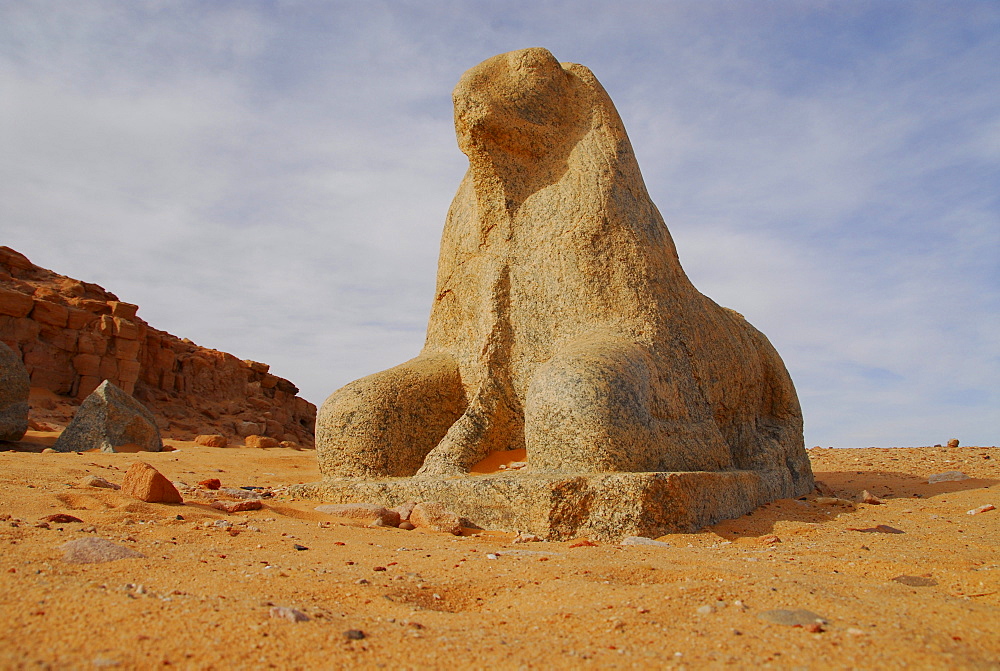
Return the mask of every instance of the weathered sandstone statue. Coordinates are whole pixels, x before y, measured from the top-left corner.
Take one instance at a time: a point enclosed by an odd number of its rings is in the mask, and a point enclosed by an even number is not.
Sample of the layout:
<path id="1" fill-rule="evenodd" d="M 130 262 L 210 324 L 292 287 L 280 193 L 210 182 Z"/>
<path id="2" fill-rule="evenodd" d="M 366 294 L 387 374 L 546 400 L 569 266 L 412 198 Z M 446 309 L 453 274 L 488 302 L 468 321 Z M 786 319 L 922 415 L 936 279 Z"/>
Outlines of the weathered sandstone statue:
<path id="1" fill-rule="evenodd" d="M 671 237 L 648 195 L 622 122 L 607 94 L 587 67 L 560 63 L 545 49 L 533 48 L 496 56 L 465 72 L 453 93 L 458 144 L 471 163 L 450 208 L 442 240 L 436 288 L 425 347 L 417 358 L 352 383 L 334 393 L 321 408 L 317 422 L 317 447 L 322 472 L 329 478 L 380 479 L 412 476 L 407 487 L 420 487 L 419 481 L 465 474 L 492 452 L 525 447 L 529 466 L 520 477 L 545 475 L 550 489 L 571 474 L 702 472 L 754 473 L 754 493 L 723 515 L 772 499 L 810 491 L 813 479 L 803 445 L 801 412 L 789 374 L 767 339 L 735 312 L 719 306 L 695 289 L 681 268 Z"/>
<path id="2" fill-rule="evenodd" d="M 0 440 L 13 441 L 21 440 L 28 428 L 29 404 L 29 377 L 20 357 L 4 343 L 0 341 Z"/>
<path id="3" fill-rule="evenodd" d="M 97 449 L 107 452 L 116 452 L 118 448 L 128 445 L 130 450 L 161 451 L 163 447 L 161 437 L 152 413 L 130 395 L 108 381 L 104 381 L 84 400 L 70 424 L 53 445 L 53 449 L 64 452 Z"/>

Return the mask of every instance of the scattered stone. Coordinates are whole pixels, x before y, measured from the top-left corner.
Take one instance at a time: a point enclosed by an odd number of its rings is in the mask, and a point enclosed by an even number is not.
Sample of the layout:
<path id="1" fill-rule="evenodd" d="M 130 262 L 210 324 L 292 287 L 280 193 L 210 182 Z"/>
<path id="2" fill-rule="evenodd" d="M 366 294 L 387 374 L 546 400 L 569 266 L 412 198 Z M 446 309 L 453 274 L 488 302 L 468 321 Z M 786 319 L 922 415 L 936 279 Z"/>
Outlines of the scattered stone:
<path id="1" fill-rule="evenodd" d="M 940 483 L 941 482 L 962 481 L 970 478 L 968 476 L 960 471 L 948 471 L 940 473 L 933 474 L 928 477 L 928 484 Z"/>
<path id="2" fill-rule="evenodd" d="M 409 520 L 405 520 L 400 523 L 398 528 L 405 530 L 414 530 L 417 528 Z"/>
<path id="3" fill-rule="evenodd" d="M 69 563 L 85 564 L 90 563 L 101 563 L 130 558 L 141 558 L 146 556 L 139 552 L 116 544 L 102 538 L 94 537 L 88 537 L 67 542 L 59 547 L 64 553 L 63 560 Z"/>
<path id="4" fill-rule="evenodd" d="M 990 511 L 995 510 L 995 506 L 991 504 L 987 504 L 967 511 L 967 515 L 974 515 Z"/>
<path id="5" fill-rule="evenodd" d="M 583 539 L 573 543 L 569 546 L 570 548 L 585 547 L 595 547 L 599 544 L 594 542 L 587 539 Z"/>
<path id="6" fill-rule="evenodd" d="M 221 486 L 221 481 L 217 478 L 210 478 L 198 482 L 199 486 L 209 490 L 219 490 Z"/>
<path id="7" fill-rule="evenodd" d="M 409 501 L 390 509 L 398 513 L 401 521 L 408 521 L 413 509 L 417 504 L 417 501 Z"/>
<path id="8" fill-rule="evenodd" d="M 826 624 L 826 619 L 808 610 L 798 609 L 775 609 L 761 612 L 757 614 L 758 619 L 771 623 L 789 626 L 800 626 L 805 627 L 811 625 L 819 625 Z"/>
<path id="9" fill-rule="evenodd" d="M 121 489 L 122 493 L 145 502 L 172 503 L 183 503 L 183 499 L 175 486 L 164 476 L 152 466 L 143 462 L 135 462 L 129 468 L 125 475 Z"/>
<path id="10" fill-rule="evenodd" d="M 955 448 L 959 447 L 959 440 L 954 438 L 950 439 L 947 443 L 947 447 L 951 448 Z"/>
<path id="11" fill-rule="evenodd" d="M 818 497 L 814 500 L 817 505 L 834 506 L 842 506 L 853 510 L 857 506 L 851 501 L 836 497 Z"/>
<path id="12" fill-rule="evenodd" d="M 938 584 L 938 581 L 928 576 L 919 576 L 901 575 L 893 578 L 890 580 L 912 587 L 919 587 L 934 586 Z"/>
<path id="13" fill-rule="evenodd" d="M 198 445 L 221 448 L 227 447 L 228 443 L 228 439 L 226 436 L 219 434 L 204 434 L 196 437 L 194 442 Z"/>
<path id="14" fill-rule="evenodd" d="M 366 638 L 366 634 L 362 630 L 354 629 L 349 629 L 344 632 L 344 636 L 349 640 L 361 640 Z"/>
<path id="15" fill-rule="evenodd" d="M 253 434 L 245 437 L 244 442 L 246 447 L 257 448 L 270 448 L 279 447 L 279 441 L 270 437 Z"/>
<path id="16" fill-rule="evenodd" d="M 415 527 L 428 529 L 439 532 L 461 535 L 460 519 L 457 514 L 449 510 L 442 504 L 438 502 L 431 501 L 418 503 L 411 512 L 409 520 Z"/>
<path id="17" fill-rule="evenodd" d="M 399 513 L 374 504 L 360 503 L 351 503 L 349 504 L 326 504 L 316 507 L 315 511 L 342 518 L 363 520 L 374 526 L 389 526 L 394 527 L 400 524 Z"/>
<path id="18" fill-rule="evenodd" d="M 118 447 L 133 445 L 144 451 L 159 452 L 164 448 L 154 416 L 148 409 L 128 394 L 106 379 L 83 401 L 69 426 L 59 437 L 53 446 L 57 451 L 66 452 L 99 449 L 105 452 L 116 452 Z"/>
<path id="19" fill-rule="evenodd" d="M 668 543 L 644 537 L 634 536 L 627 536 L 619 543 L 623 546 L 642 546 L 659 547 L 663 548 L 672 546 Z"/>
<path id="20" fill-rule="evenodd" d="M 86 475 L 78 484 L 78 486 L 85 487 L 105 488 L 117 490 L 121 488 L 120 486 L 107 480 L 101 476 L 91 475 Z"/>
<path id="21" fill-rule="evenodd" d="M 866 490 L 864 490 L 860 493 L 859 498 L 860 502 L 872 505 L 879 505 L 884 503 L 884 501 Z"/>
<path id="22" fill-rule="evenodd" d="M 308 547 L 300 544 L 295 543 L 297 544 L 293 544 L 293 548 L 297 551 L 304 551 L 309 549 Z"/>
<path id="23" fill-rule="evenodd" d="M 58 451 L 52 448 L 48 447 L 42 450 L 42 454 L 51 454 L 58 453 Z"/>
<path id="24" fill-rule="evenodd" d="M 507 469 L 512 470 L 518 470 L 526 468 L 529 464 L 526 462 L 512 462 L 507 465 Z"/>
<path id="25" fill-rule="evenodd" d="M 306 614 L 294 608 L 275 606 L 270 608 L 269 614 L 271 618 L 284 619 L 294 623 L 310 621 L 310 619 Z"/>
<path id="26" fill-rule="evenodd" d="M 46 522 L 58 524 L 71 523 L 83 523 L 83 520 L 71 515 L 63 513 L 57 513 L 46 516 L 40 519 Z"/>
<path id="27" fill-rule="evenodd" d="M 4 343 L 0 341 L 0 440 L 9 441 L 20 441 L 28 429 L 30 378 L 20 356 Z M 4 290 L 4 294 L 13 294 L 17 293 Z"/>
<path id="28" fill-rule="evenodd" d="M 262 498 L 262 494 L 258 491 L 239 488 L 223 488 L 218 490 L 219 494 L 236 499 L 247 500 L 256 500 Z"/>
<path id="29" fill-rule="evenodd" d="M 229 513 L 257 510 L 262 508 L 261 500 L 226 501 L 218 500 L 211 504 L 212 508 Z"/>
<path id="30" fill-rule="evenodd" d="M 836 497 L 834 490 L 830 487 L 824 482 L 817 480 L 814 484 L 815 491 L 819 493 L 823 497 L 832 498 Z"/>
<path id="31" fill-rule="evenodd" d="M 869 533 L 903 534 L 905 532 L 899 529 L 884 524 L 880 524 L 874 527 L 859 528 L 853 527 L 848 527 L 847 530 Z"/>
<path id="32" fill-rule="evenodd" d="M 776 544 L 781 542 L 781 540 L 778 536 L 773 534 L 769 534 L 761 537 L 758 540 L 760 543 L 768 545 Z"/>
<path id="33" fill-rule="evenodd" d="M 701 615 L 705 615 L 712 614 L 714 610 L 713 606 L 707 604 L 701 606 L 696 610 L 697 614 Z"/>
<path id="34" fill-rule="evenodd" d="M 527 532 L 519 532 L 511 542 L 515 544 L 533 542 L 540 542 L 544 540 L 541 537 L 535 534 Z"/>

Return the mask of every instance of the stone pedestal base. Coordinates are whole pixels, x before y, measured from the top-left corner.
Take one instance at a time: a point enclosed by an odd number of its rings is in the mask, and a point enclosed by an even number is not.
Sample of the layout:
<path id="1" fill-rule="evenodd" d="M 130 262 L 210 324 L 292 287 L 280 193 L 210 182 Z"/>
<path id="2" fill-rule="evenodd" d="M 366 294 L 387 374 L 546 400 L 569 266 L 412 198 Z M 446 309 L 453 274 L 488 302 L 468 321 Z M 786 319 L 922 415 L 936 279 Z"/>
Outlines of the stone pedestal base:
<path id="1" fill-rule="evenodd" d="M 380 480 L 331 479 L 292 487 L 291 495 L 334 503 L 367 502 L 390 507 L 409 501 L 438 501 L 474 525 L 486 529 L 514 532 L 531 532 L 551 541 L 582 537 L 616 543 L 626 536 L 657 537 L 669 533 L 690 532 L 721 520 L 736 518 L 771 500 L 800 492 L 775 493 L 758 473 L 749 471 L 698 472 L 595 473 L 579 474 L 535 474 L 528 472 L 513 472 L 446 478 L 395 478 Z"/>

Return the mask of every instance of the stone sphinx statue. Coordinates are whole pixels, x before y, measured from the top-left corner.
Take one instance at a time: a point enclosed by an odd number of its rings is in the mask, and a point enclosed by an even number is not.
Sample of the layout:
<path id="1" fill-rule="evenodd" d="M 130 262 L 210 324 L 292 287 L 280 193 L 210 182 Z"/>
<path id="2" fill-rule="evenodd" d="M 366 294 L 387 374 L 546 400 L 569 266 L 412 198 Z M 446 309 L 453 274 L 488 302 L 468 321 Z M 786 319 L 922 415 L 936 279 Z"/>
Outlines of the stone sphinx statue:
<path id="1" fill-rule="evenodd" d="M 458 144 L 471 164 L 449 209 L 442 239 L 435 294 L 424 348 L 415 359 L 351 383 L 331 395 L 319 411 L 316 436 L 321 472 L 329 478 L 378 479 L 411 477 L 415 480 L 463 475 L 492 452 L 524 448 L 531 475 L 749 471 L 758 474 L 764 499 L 801 494 L 812 489 L 812 476 L 803 445 L 801 412 L 792 381 L 769 341 L 736 312 L 721 307 L 695 289 L 681 268 L 671 236 L 647 192 L 623 124 L 607 93 L 587 67 L 559 62 L 545 49 L 533 48 L 495 56 L 464 73 L 453 93 Z"/>

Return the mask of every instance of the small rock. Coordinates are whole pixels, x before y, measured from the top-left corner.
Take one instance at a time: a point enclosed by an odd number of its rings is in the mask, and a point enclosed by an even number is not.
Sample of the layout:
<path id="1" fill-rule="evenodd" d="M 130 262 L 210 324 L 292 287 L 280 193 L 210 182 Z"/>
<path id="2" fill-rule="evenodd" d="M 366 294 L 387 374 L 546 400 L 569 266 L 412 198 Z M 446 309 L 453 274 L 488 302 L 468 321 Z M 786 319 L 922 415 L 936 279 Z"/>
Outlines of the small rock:
<path id="1" fill-rule="evenodd" d="M 941 473 L 933 474 L 928 477 L 928 484 L 932 484 L 941 482 L 960 481 L 968 479 L 970 477 L 960 471 L 948 471 Z"/>
<path id="2" fill-rule="evenodd" d="M 293 548 L 297 551 L 304 551 L 309 549 L 308 547 L 300 544 L 293 544 Z"/>
<path id="3" fill-rule="evenodd" d="M 236 499 L 253 500 L 262 498 L 262 495 L 258 492 L 240 488 L 225 488 L 218 490 L 220 494 Z"/>
<path id="4" fill-rule="evenodd" d="M 143 462 L 135 462 L 129 468 L 124 477 L 122 488 L 122 493 L 145 502 L 183 503 L 183 499 L 175 486 L 152 466 Z"/>
<path id="5" fill-rule="evenodd" d="M 585 547 L 597 547 L 598 544 L 588 539 L 583 539 L 569 545 L 570 548 Z"/>
<path id="6" fill-rule="evenodd" d="M 696 610 L 697 614 L 701 615 L 705 615 L 712 614 L 714 610 L 713 606 L 707 604 L 701 606 Z"/>
<path id="7" fill-rule="evenodd" d="M 244 440 L 246 447 L 259 448 L 270 448 L 279 447 L 279 441 L 273 438 L 254 434 L 247 436 Z"/>
<path id="8" fill-rule="evenodd" d="M 241 512 L 245 511 L 258 510 L 262 508 L 261 500 L 226 501 L 218 500 L 211 504 L 212 508 L 229 513 Z"/>
<path id="9" fill-rule="evenodd" d="M 938 581 L 928 576 L 921 576 L 899 575 L 891 579 L 894 581 L 912 587 L 919 587 L 934 586 L 938 584 Z"/>
<path id="10" fill-rule="evenodd" d="M 46 516 L 42 518 L 43 521 L 57 524 L 74 523 L 83 523 L 83 520 L 68 514 L 62 513 L 57 513 Z"/>
<path id="11" fill-rule="evenodd" d="M 974 515 L 990 511 L 995 510 L 995 506 L 991 504 L 987 504 L 967 511 L 967 515 Z"/>
<path id="12" fill-rule="evenodd" d="M 457 514 L 449 510 L 442 504 L 438 502 L 431 501 L 417 504 L 411 512 L 409 520 L 415 527 L 433 530 L 439 532 L 450 533 L 454 535 L 461 535 L 460 519 Z"/>
<path id="13" fill-rule="evenodd" d="M 205 446 L 223 448 L 228 446 L 228 440 L 226 436 L 219 434 L 203 434 L 196 437 L 194 442 L 199 445 Z"/>
<path id="14" fill-rule="evenodd" d="M 855 504 L 848 500 L 836 497 L 828 497 L 822 496 L 816 498 L 814 502 L 818 505 L 837 506 L 844 506 L 854 510 Z"/>
<path id="15" fill-rule="evenodd" d="M 52 448 L 48 447 L 43 449 L 41 453 L 44 454 L 50 454 L 57 453 L 57 450 L 56 450 Z"/>
<path id="16" fill-rule="evenodd" d="M 211 478 L 197 482 L 199 486 L 209 490 L 216 490 L 220 489 L 221 485 L 220 479 L 216 478 Z"/>
<path id="17" fill-rule="evenodd" d="M 821 496 L 825 497 L 834 498 L 836 493 L 825 483 L 821 481 L 817 480 L 814 483 L 815 489 Z"/>
<path id="18" fill-rule="evenodd" d="M 275 606 L 270 608 L 269 614 L 271 618 L 284 619 L 294 623 L 309 621 L 310 619 L 306 614 L 294 608 Z"/>
<path id="19" fill-rule="evenodd" d="M 360 503 L 352 503 L 350 504 L 326 504 L 315 507 L 316 511 L 337 517 L 364 520 L 373 525 L 397 527 L 400 523 L 399 513 L 374 504 Z"/>
<path id="20" fill-rule="evenodd" d="M 118 490 L 122 487 L 109 481 L 102 477 L 94 475 L 86 475 L 78 484 L 78 486 L 85 487 L 105 488 Z"/>
<path id="21" fill-rule="evenodd" d="M 623 546 L 639 546 L 662 547 L 671 547 L 669 543 L 663 542 L 648 538 L 636 536 L 627 536 L 619 543 Z"/>
<path id="22" fill-rule="evenodd" d="M 957 448 L 959 445 L 959 440 L 954 438 L 950 439 L 947 443 L 947 447 L 952 448 Z"/>
<path id="23" fill-rule="evenodd" d="M 906 533 L 904 531 L 887 525 L 879 524 L 874 527 L 858 528 L 852 527 L 848 527 L 847 530 L 869 533 L 877 533 L 900 534 Z"/>
<path id="24" fill-rule="evenodd" d="M 781 539 L 776 535 L 770 534 L 761 537 L 757 540 L 762 544 L 769 545 L 780 543 Z"/>
<path id="25" fill-rule="evenodd" d="M 69 563 L 85 564 L 90 563 L 101 563 L 130 558 L 141 558 L 146 555 L 126 547 L 118 545 L 102 538 L 94 537 L 88 537 L 67 542 L 59 547 L 64 553 L 63 560 Z"/>
<path id="26" fill-rule="evenodd" d="M 759 612 L 757 618 L 767 622 L 789 626 L 806 626 L 816 624 L 821 625 L 827 623 L 824 618 L 810 611 L 801 609 L 776 609 Z"/>
<path id="27" fill-rule="evenodd" d="M 513 470 L 517 470 L 525 468 L 528 466 L 527 462 L 517 462 L 511 462 L 506 468 Z"/>
<path id="28" fill-rule="evenodd" d="M 881 499 L 867 491 L 868 490 L 863 490 L 859 496 L 860 502 L 872 505 L 879 505 L 885 503 Z"/>
<path id="29" fill-rule="evenodd" d="M 398 528 L 405 530 L 414 530 L 416 527 L 410 522 L 407 520 L 400 523 Z"/>
<path id="30" fill-rule="evenodd" d="M 149 410 L 129 394 L 106 379 L 80 405 L 70 424 L 53 445 L 54 449 L 61 452 L 84 451 L 96 448 L 106 452 L 116 452 L 118 448 L 133 446 L 145 451 L 158 452 L 164 448 L 155 418 Z"/>
<path id="31" fill-rule="evenodd" d="M 349 640 L 361 640 L 367 637 L 362 630 L 354 629 L 349 629 L 344 632 L 344 636 Z"/>
<path id="32" fill-rule="evenodd" d="M 410 501 L 389 509 L 398 513 L 401 521 L 405 521 L 409 520 L 410 515 L 414 507 L 417 505 L 417 501 Z"/>
<path id="33" fill-rule="evenodd" d="M 526 532 L 520 532 L 511 542 L 515 544 L 533 542 L 540 542 L 544 540 L 538 535 Z"/>

